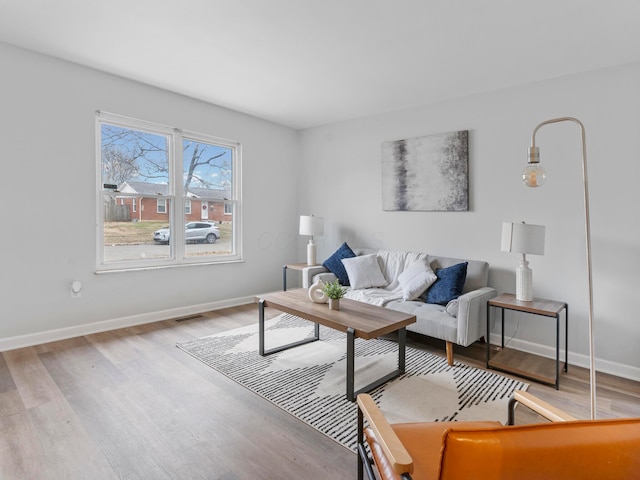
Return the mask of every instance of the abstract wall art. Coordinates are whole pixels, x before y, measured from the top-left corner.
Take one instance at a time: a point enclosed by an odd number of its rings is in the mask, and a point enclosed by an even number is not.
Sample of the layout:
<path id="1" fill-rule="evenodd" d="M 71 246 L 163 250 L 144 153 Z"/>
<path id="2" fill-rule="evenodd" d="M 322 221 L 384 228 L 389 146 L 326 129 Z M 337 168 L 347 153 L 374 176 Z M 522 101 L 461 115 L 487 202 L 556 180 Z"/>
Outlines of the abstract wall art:
<path id="1" fill-rule="evenodd" d="M 382 142 L 382 196 L 383 210 L 390 211 L 468 211 L 468 130 L 437 134 L 402 140 Z"/>

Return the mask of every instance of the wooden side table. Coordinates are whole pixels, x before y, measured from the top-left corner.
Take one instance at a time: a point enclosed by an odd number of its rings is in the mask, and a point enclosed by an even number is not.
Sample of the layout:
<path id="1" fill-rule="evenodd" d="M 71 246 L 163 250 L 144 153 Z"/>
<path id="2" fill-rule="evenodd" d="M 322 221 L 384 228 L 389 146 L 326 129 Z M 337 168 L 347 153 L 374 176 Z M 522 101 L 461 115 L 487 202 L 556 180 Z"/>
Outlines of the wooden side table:
<path id="1" fill-rule="evenodd" d="M 565 355 L 564 372 L 568 371 L 568 304 L 564 302 L 535 298 L 531 301 L 518 301 L 514 294 L 503 294 L 488 301 L 487 306 L 487 333 L 486 364 L 488 369 L 493 369 L 514 374 L 529 379 L 554 386 L 559 390 L 560 370 L 560 314 L 564 309 L 565 329 Z M 504 331 L 505 310 L 517 311 L 539 316 L 556 318 L 556 345 L 555 378 L 548 372 L 553 370 L 553 360 L 513 349 L 505 348 Z M 501 309 L 501 350 L 491 357 L 490 332 L 490 315 L 491 307 Z"/>
<path id="2" fill-rule="evenodd" d="M 303 269 L 308 267 L 311 266 L 306 263 L 293 263 L 291 264 L 287 264 L 283 265 L 283 291 L 287 291 L 287 270 L 289 269 L 299 271 L 303 271 Z"/>

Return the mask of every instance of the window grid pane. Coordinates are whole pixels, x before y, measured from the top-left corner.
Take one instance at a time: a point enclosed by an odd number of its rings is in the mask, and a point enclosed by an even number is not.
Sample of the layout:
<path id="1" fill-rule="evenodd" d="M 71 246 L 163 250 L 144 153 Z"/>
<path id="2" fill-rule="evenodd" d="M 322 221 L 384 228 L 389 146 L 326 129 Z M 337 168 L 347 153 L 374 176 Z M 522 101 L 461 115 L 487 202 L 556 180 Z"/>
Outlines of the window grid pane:
<path id="1" fill-rule="evenodd" d="M 197 134 L 183 135 L 180 130 L 108 114 L 98 113 L 97 129 L 100 135 L 99 154 L 99 190 L 103 208 L 100 217 L 98 268 L 117 269 L 150 266 L 237 260 L 239 251 L 234 236 L 235 204 L 239 199 L 234 197 L 238 156 L 237 144 Z M 179 179 L 173 172 L 182 171 L 184 184 L 174 185 Z M 173 228 L 177 219 L 181 225 L 180 231 Z M 173 150 L 172 144 L 182 145 L 182 149 Z M 174 245 L 172 232 L 180 241 Z M 176 198 L 172 192 L 180 192 L 183 196 Z M 190 227 L 189 222 L 198 222 Z"/>

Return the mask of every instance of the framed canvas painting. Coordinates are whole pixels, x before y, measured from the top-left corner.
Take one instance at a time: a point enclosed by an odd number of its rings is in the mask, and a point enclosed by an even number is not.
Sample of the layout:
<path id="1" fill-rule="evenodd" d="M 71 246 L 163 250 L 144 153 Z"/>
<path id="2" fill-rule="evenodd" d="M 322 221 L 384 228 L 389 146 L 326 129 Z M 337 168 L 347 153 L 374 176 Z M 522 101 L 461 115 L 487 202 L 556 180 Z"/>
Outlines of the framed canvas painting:
<path id="1" fill-rule="evenodd" d="M 468 211 L 468 130 L 437 134 L 408 139 L 385 142 L 382 145 L 382 196 L 383 210 L 392 211 Z"/>

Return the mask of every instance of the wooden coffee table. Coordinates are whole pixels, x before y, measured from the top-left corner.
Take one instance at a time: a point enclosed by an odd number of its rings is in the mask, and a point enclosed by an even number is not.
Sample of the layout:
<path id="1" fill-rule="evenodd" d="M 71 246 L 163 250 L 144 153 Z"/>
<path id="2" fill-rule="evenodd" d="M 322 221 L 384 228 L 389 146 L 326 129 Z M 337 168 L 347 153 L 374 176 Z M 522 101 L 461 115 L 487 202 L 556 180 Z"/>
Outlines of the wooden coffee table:
<path id="1" fill-rule="evenodd" d="M 359 393 L 368 392 L 405 372 L 406 326 L 416 322 L 416 316 L 344 298 L 340 300 L 340 310 L 330 310 L 327 304 L 314 303 L 310 300 L 306 289 L 296 289 L 287 291 L 267 293 L 255 297 L 255 301 L 259 304 L 259 353 L 263 356 L 319 340 L 319 324 L 347 333 L 346 398 L 353 402 Z M 372 339 L 396 331 L 398 332 L 398 368 L 357 391 L 354 385 L 355 353 L 355 338 Z M 267 306 L 299 317 L 315 323 L 314 337 L 266 350 L 264 344 L 265 329 L 264 325 L 265 319 L 264 310 Z"/>

